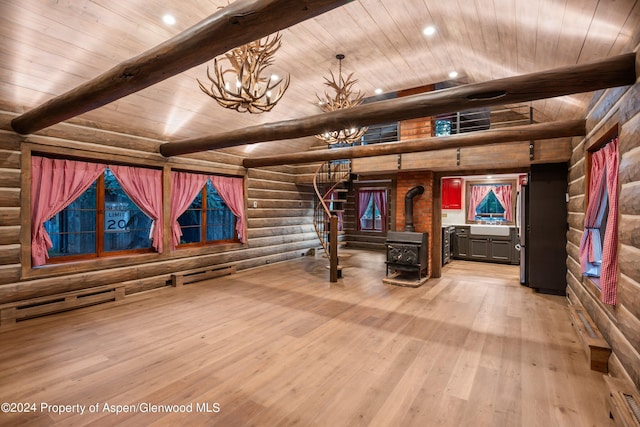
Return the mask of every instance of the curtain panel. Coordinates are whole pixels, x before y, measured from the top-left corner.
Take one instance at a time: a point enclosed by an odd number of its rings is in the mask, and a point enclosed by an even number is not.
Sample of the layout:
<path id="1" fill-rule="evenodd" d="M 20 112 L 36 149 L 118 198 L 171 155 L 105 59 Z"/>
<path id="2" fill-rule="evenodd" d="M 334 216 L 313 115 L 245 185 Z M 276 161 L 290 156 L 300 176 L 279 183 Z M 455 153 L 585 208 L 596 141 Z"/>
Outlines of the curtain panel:
<path id="1" fill-rule="evenodd" d="M 183 172 L 177 172 L 171 171 L 171 217 L 170 221 L 171 225 L 171 250 L 175 250 L 178 245 L 183 234 L 178 219 L 188 208 L 209 179 L 207 175 Z"/>
<path id="2" fill-rule="evenodd" d="M 368 206 L 373 196 L 371 191 L 363 190 L 358 191 L 358 220 L 361 224 L 362 219 L 366 212 Z"/>
<path id="3" fill-rule="evenodd" d="M 44 265 L 48 257 L 48 250 L 53 247 L 51 240 L 44 227 L 44 223 L 60 212 L 87 190 L 91 185 L 104 171 L 106 166 L 101 164 L 68 160 L 52 159 L 36 156 L 31 157 L 31 250 L 33 267 Z"/>
<path id="4" fill-rule="evenodd" d="M 471 188 L 467 220 L 471 221 L 475 220 L 476 210 L 479 205 L 489 193 L 493 191 L 498 201 L 505 210 L 504 216 L 505 220 L 510 222 L 513 221 L 513 217 L 512 184 L 504 184 L 502 185 L 472 185 Z"/>
<path id="5" fill-rule="evenodd" d="M 373 191 L 373 198 L 375 206 L 377 207 L 380 213 L 381 219 L 381 230 L 384 231 L 386 227 L 386 192 L 385 190 Z M 375 217 L 374 220 L 375 222 Z"/>
<path id="6" fill-rule="evenodd" d="M 159 253 L 163 253 L 163 227 L 162 212 L 163 208 L 162 187 L 162 170 L 113 165 L 108 167 L 113 173 L 125 192 L 138 207 L 147 215 L 152 219 L 150 234 L 152 241 L 152 247 Z"/>
<path id="7" fill-rule="evenodd" d="M 618 150 L 618 138 L 616 137 L 601 149 L 592 154 L 589 190 L 589 203 L 585 217 L 585 226 L 580 247 L 580 259 L 582 272 L 586 275 L 597 275 L 599 270 L 601 294 L 601 302 L 614 306 L 617 302 L 618 250 L 618 176 L 619 155 Z M 609 210 L 604 239 L 601 243 L 599 232 L 608 200 Z"/>
<path id="8" fill-rule="evenodd" d="M 246 244 L 247 238 L 247 223 L 244 206 L 244 183 L 243 178 L 238 178 L 218 176 L 210 176 L 209 179 L 221 197 L 237 218 L 236 225 L 236 230 L 241 242 Z"/>
<path id="9" fill-rule="evenodd" d="M 591 160 L 591 168 L 589 180 L 588 199 L 589 201 L 585 215 L 583 236 L 580 245 L 580 261 L 582 274 L 595 277 L 599 277 L 601 272 L 602 252 L 602 244 L 600 234 L 600 230 L 603 214 L 606 208 L 607 197 L 605 171 L 606 164 L 604 154 L 600 151 L 592 155 Z"/>
<path id="10" fill-rule="evenodd" d="M 468 210 L 467 220 L 471 221 L 475 221 L 476 211 L 477 207 L 488 194 L 492 190 L 493 186 L 485 185 L 471 185 L 471 191 Z"/>

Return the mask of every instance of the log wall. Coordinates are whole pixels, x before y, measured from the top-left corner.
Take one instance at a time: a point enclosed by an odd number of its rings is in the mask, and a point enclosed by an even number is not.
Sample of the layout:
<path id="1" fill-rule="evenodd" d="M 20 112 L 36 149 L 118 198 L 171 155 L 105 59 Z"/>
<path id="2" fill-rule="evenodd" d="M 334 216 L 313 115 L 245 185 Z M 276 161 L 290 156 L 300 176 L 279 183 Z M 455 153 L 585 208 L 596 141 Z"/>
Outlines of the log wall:
<path id="1" fill-rule="evenodd" d="M 298 184 L 298 169 L 288 166 L 248 170 L 241 166 L 241 157 L 220 153 L 203 153 L 167 159 L 158 154 L 159 141 L 69 124 L 60 124 L 28 137 L 20 136 L 11 130 L 9 123 L 16 114 L 9 112 L 0 112 L 0 304 L 36 297 L 115 283 L 124 283 L 128 294 L 169 285 L 171 273 L 213 265 L 235 264 L 239 270 L 287 260 L 307 254 L 309 249 L 319 245 L 312 223 L 313 194 L 310 185 Z M 23 176 L 29 168 L 31 150 L 40 152 L 106 161 L 120 161 L 145 166 L 162 167 L 167 173 L 171 168 L 229 175 L 244 176 L 248 218 L 248 244 L 226 244 L 169 251 L 168 220 L 165 225 L 164 254 L 146 254 L 123 257 L 109 257 L 88 261 L 51 265 L 35 269 L 30 267 L 29 206 L 29 181 Z"/>
<path id="2" fill-rule="evenodd" d="M 640 81 L 636 85 L 596 92 L 587 113 L 587 137 L 574 139 L 569 175 L 569 187 L 568 220 L 570 228 L 567 234 L 567 270 L 568 293 L 573 301 L 579 301 L 586 309 L 612 348 L 613 355 L 610 361 L 610 369 L 613 375 L 630 378 L 640 389 L 640 270 L 638 262 L 640 258 L 640 182 L 640 96 Z M 600 291 L 591 281 L 581 275 L 579 259 L 579 247 L 584 225 L 587 163 L 586 151 L 609 131 L 617 126 L 619 139 L 619 259 L 618 302 L 616 306 L 605 305 L 600 300 Z"/>

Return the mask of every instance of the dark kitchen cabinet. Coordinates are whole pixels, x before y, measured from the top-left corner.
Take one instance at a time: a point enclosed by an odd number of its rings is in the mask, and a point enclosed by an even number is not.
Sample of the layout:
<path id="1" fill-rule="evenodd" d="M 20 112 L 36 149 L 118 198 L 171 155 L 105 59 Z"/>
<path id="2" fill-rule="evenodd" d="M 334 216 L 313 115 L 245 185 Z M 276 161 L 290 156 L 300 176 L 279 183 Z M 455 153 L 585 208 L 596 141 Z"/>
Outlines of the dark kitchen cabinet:
<path id="1" fill-rule="evenodd" d="M 453 258 L 458 259 L 518 264 L 519 262 L 519 254 L 515 249 L 517 238 L 515 228 L 511 228 L 509 236 L 494 236 L 470 234 L 469 226 L 455 227 L 454 247 Z"/>
<path id="2" fill-rule="evenodd" d="M 453 242 L 454 246 L 454 253 L 453 257 L 459 259 L 467 259 L 469 252 L 469 227 L 455 227 L 454 238 Z"/>
<path id="3" fill-rule="evenodd" d="M 511 253 L 512 240 L 510 237 L 482 236 L 472 236 L 469 238 L 470 258 L 471 259 L 499 262 L 512 262 Z"/>
<path id="4" fill-rule="evenodd" d="M 462 209 L 462 178 L 442 178 L 442 209 Z"/>
<path id="5" fill-rule="evenodd" d="M 446 226 L 442 228 L 442 266 L 450 262 L 453 256 L 454 237 L 455 233 L 455 227 L 451 226 Z"/>

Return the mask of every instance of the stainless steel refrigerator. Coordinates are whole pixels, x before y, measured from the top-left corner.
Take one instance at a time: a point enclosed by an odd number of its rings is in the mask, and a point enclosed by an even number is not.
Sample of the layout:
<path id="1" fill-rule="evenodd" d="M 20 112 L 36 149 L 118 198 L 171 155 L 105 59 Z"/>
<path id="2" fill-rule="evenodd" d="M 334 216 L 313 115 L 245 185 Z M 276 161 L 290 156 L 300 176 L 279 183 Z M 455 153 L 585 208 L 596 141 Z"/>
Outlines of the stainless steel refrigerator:
<path id="1" fill-rule="evenodd" d="M 528 185 L 523 184 L 520 189 L 517 195 L 516 208 L 516 225 L 519 238 L 515 248 L 519 251 L 520 259 L 519 265 L 520 269 L 520 283 L 523 285 L 527 285 L 528 270 L 527 255 L 527 245 L 528 223 L 527 209 L 528 199 Z"/>

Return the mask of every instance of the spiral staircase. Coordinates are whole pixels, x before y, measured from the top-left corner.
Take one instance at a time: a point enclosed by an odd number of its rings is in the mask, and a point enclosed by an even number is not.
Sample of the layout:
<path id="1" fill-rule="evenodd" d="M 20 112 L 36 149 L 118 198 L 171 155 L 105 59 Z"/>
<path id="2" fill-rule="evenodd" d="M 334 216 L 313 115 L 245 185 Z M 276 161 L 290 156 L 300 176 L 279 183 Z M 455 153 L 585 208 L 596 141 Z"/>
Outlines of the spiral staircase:
<path id="1" fill-rule="evenodd" d="M 330 282 L 336 282 L 342 275 L 342 268 L 339 263 L 338 248 L 339 235 L 343 232 L 342 221 L 348 190 L 346 186 L 350 176 L 351 162 L 347 160 L 323 162 L 317 170 L 313 179 L 313 184 L 316 195 L 314 207 L 314 226 L 323 249 L 330 262 Z"/>

